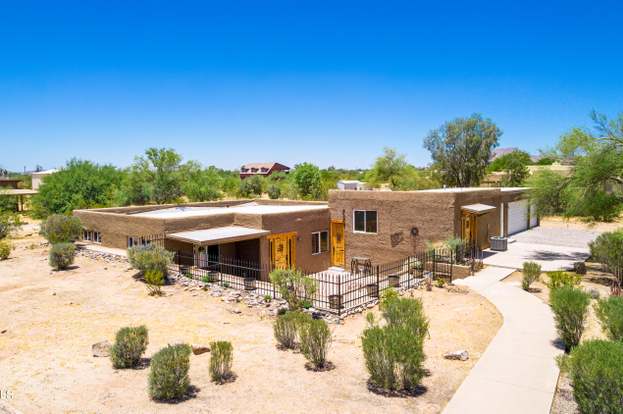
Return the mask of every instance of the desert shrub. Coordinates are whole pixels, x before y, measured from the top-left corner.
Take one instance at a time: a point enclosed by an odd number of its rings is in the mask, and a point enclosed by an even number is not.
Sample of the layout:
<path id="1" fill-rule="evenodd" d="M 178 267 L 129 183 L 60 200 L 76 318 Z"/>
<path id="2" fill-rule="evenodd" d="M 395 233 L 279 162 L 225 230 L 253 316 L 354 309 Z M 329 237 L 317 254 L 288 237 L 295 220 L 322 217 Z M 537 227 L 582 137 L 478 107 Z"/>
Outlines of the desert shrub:
<path id="1" fill-rule="evenodd" d="M 591 254 L 594 259 L 613 267 L 623 267 L 623 229 L 619 229 L 615 231 L 603 233 L 596 238 L 590 245 Z"/>
<path id="2" fill-rule="evenodd" d="M 600 320 L 603 331 L 605 332 L 609 339 L 616 341 L 623 341 L 623 297 L 617 296 L 612 296 L 606 299 L 600 300 L 594 306 L 598 319 Z"/>
<path id="3" fill-rule="evenodd" d="M 185 396 L 188 391 L 190 380 L 188 375 L 190 364 L 189 358 L 191 351 L 190 345 L 185 344 L 178 344 L 172 346 L 170 345 L 162 349 L 153 356 L 150 363 L 149 384 L 149 394 L 152 399 L 165 401 L 179 399 Z"/>
<path id="4" fill-rule="evenodd" d="M 301 320 L 300 312 L 287 312 L 281 315 L 278 315 L 274 324 L 274 335 L 279 344 L 288 349 L 292 349 L 295 348 L 299 324 Z"/>
<path id="5" fill-rule="evenodd" d="M 49 263 L 51 267 L 57 270 L 62 270 L 68 267 L 73 263 L 75 255 L 75 248 L 74 244 L 70 243 L 57 243 L 52 245 L 49 252 Z"/>
<path id="6" fill-rule="evenodd" d="M 4 260 L 8 259 L 12 249 L 12 245 L 7 241 L 4 240 L 0 240 L 0 260 Z"/>
<path id="7" fill-rule="evenodd" d="M 580 412 L 584 414 L 623 414 L 623 343 L 599 340 L 590 340 L 575 348 L 564 363 L 569 372 L 573 389 L 574 398 L 578 405 Z"/>
<path id="8" fill-rule="evenodd" d="M 550 305 L 554 314 L 557 329 L 559 334 L 565 345 L 565 349 L 568 353 L 574 347 L 579 344 L 585 325 L 590 297 L 587 293 L 572 287 L 564 286 L 550 291 Z"/>
<path id="9" fill-rule="evenodd" d="M 136 367 L 139 363 L 143 354 L 147 348 L 148 342 L 148 330 L 144 325 L 137 327 L 124 327 L 117 332 L 115 342 L 111 348 L 110 354 L 113 366 L 116 369 Z"/>
<path id="10" fill-rule="evenodd" d="M 547 272 L 549 280 L 547 286 L 551 289 L 556 289 L 562 287 L 575 287 L 579 285 L 582 277 L 574 273 L 559 271 Z"/>
<path id="11" fill-rule="evenodd" d="M 60 214 L 54 214 L 49 216 L 46 220 L 41 223 L 40 234 L 51 244 L 72 242 L 78 239 L 82 231 L 82 225 L 79 218 L 77 217 Z"/>
<path id="12" fill-rule="evenodd" d="M 290 310 L 295 310 L 299 309 L 307 302 L 312 298 L 316 291 L 316 282 L 311 278 L 305 275 L 298 270 L 286 269 L 279 269 L 271 272 L 270 275 L 271 282 L 275 284 L 282 298 L 287 301 Z"/>
<path id="13" fill-rule="evenodd" d="M 301 343 L 301 351 L 308 361 L 317 369 L 325 367 L 327 363 L 326 355 L 331 341 L 331 333 L 328 324 L 323 319 L 312 319 L 300 325 L 299 332 Z"/>
<path id="14" fill-rule="evenodd" d="M 531 284 L 539 279 L 541 271 L 541 267 L 538 263 L 532 262 L 524 262 L 522 271 L 523 275 L 522 282 L 522 288 L 527 291 L 530 289 Z"/>
<path id="15" fill-rule="evenodd" d="M 163 276 L 167 275 L 168 267 L 172 261 L 174 254 L 159 246 L 151 245 L 143 246 L 132 247 L 128 249 L 128 258 L 131 266 L 138 270 L 143 274 L 149 270 L 155 270 L 160 272 Z"/>
<path id="16" fill-rule="evenodd" d="M 9 236 L 16 228 L 20 226 L 21 222 L 19 216 L 16 214 L 8 212 L 4 212 L 0 211 L 0 240 L 1 240 Z"/>
<path id="17" fill-rule="evenodd" d="M 227 341 L 217 341 L 210 344 L 211 355 L 209 367 L 209 370 L 212 381 L 219 383 L 225 382 L 233 377 L 233 373 L 231 369 L 233 361 L 233 347 L 231 343 Z"/>
<path id="18" fill-rule="evenodd" d="M 439 277 L 435 279 L 434 280 L 435 286 L 439 288 L 443 288 L 444 287 L 446 283 L 445 279 Z"/>
<path id="19" fill-rule="evenodd" d="M 163 273 L 159 270 L 155 269 L 149 269 L 145 271 L 144 278 L 150 295 L 156 295 L 158 296 L 162 294 L 161 287 L 164 283 L 164 277 Z"/>
<path id="20" fill-rule="evenodd" d="M 270 199 L 276 199 L 280 198 L 281 194 L 281 190 L 278 185 L 274 184 L 270 184 L 268 187 L 267 192 Z"/>
<path id="21" fill-rule="evenodd" d="M 403 391 L 414 392 L 424 375 L 423 362 L 425 358 L 423 350 L 424 339 L 428 332 L 428 322 L 423 312 L 422 302 L 418 299 L 392 298 L 384 304 L 382 314 L 386 323 L 383 327 L 377 323 L 371 313 L 367 317 L 369 325 L 364 331 L 362 337 L 362 346 L 366 367 L 370 375 L 370 381 L 374 386 L 391 391 Z"/>

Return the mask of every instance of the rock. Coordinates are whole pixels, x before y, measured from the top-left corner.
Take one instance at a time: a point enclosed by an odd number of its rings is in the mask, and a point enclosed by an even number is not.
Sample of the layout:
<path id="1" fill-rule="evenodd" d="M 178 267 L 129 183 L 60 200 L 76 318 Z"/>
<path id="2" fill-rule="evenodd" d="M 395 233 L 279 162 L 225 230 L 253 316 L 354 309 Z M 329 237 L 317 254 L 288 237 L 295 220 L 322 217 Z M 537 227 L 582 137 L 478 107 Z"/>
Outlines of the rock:
<path id="1" fill-rule="evenodd" d="M 234 314 L 241 314 L 242 312 L 241 310 L 237 309 L 230 309 L 229 311 Z"/>
<path id="2" fill-rule="evenodd" d="M 0 334 L 4 334 L 9 330 L 6 329 L 4 329 L 0 331 Z"/>
<path id="3" fill-rule="evenodd" d="M 469 354 L 467 350 L 456 350 L 458 351 L 449 352 L 445 354 L 444 353 L 444 358 L 452 360 L 456 360 L 465 361 L 469 359 Z"/>
<path id="4" fill-rule="evenodd" d="M 200 355 L 205 353 L 210 352 L 210 348 L 208 346 L 196 345 L 192 345 L 191 347 L 194 355 Z"/>
<path id="5" fill-rule="evenodd" d="M 109 357 L 110 355 L 111 344 L 106 340 L 93 344 L 92 347 L 92 353 L 94 357 Z"/>

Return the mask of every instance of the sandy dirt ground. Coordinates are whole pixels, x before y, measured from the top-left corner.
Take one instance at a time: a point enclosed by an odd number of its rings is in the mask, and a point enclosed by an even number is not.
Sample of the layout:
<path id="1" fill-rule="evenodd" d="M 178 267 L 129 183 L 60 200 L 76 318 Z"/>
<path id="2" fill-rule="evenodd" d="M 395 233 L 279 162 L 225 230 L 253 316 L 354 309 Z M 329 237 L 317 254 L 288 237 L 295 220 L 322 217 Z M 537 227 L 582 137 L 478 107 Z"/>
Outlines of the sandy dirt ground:
<path id="1" fill-rule="evenodd" d="M 312 372 L 305 369 L 305 358 L 300 354 L 276 349 L 270 319 L 241 304 L 228 304 L 206 294 L 186 291 L 177 286 L 165 286 L 165 297 L 149 297 L 143 283 L 132 278 L 134 272 L 124 264 L 110 264 L 79 256 L 73 269 L 61 272 L 51 272 L 47 262 L 47 251 L 36 234 L 22 237 L 36 229 L 29 224 L 14 241 L 17 247 L 9 260 L 0 262 L 0 298 L 3 314 L 0 326 L 0 389 L 10 391 L 9 405 L 24 413 L 105 413 L 116 412 L 139 413 L 297 413 L 312 412 L 335 413 L 435 413 L 440 412 L 475 363 L 501 325 L 502 318 L 493 305 L 475 293 L 454 293 L 434 287 L 433 292 L 415 291 L 414 295 L 422 298 L 430 323 L 430 336 L 425 345 L 427 357 L 425 365 L 430 372 L 423 382 L 426 392 L 416 397 L 385 397 L 370 392 L 366 387 L 367 377 L 360 345 L 360 335 L 365 326 L 363 315 L 352 317 L 340 325 L 331 325 L 334 339 L 329 355 L 336 368 L 327 372 Z M 184 342 L 201 345 L 217 339 L 230 340 L 234 346 L 234 370 L 237 375 L 236 382 L 220 385 L 210 383 L 208 373 L 209 353 L 191 357 L 190 378 L 198 391 L 195 397 L 176 404 L 155 403 L 149 399 L 147 392 L 148 369 L 114 370 L 108 358 L 94 358 L 91 353 L 91 345 L 102 340 L 114 341 L 115 332 L 122 326 L 146 324 L 150 332 L 147 358 L 168 343 Z M 465 348 L 471 353 L 467 362 L 445 360 L 442 353 Z M 240 314 L 231 313 L 234 308 L 242 310 Z"/>
<path id="2" fill-rule="evenodd" d="M 593 230 L 593 231 L 606 232 L 612 231 L 623 228 L 623 216 L 611 222 L 588 222 L 575 218 L 568 218 L 568 219 L 556 216 L 548 216 L 540 219 L 540 224 L 549 227 L 554 227 L 578 229 Z"/>

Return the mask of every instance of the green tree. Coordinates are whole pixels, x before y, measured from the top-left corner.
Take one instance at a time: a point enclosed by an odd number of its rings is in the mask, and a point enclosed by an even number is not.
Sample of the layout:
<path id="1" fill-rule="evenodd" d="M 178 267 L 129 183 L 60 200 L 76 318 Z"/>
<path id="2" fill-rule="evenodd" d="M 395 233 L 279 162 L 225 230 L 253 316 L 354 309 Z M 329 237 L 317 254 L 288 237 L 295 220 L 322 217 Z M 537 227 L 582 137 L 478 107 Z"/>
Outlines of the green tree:
<path id="1" fill-rule="evenodd" d="M 253 176 L 247 178 L 240 181 L 239 191 L 239 195 L 246 198 L 256 196 L 261 196 L 263 192 L 264 185 L 263 180 L 260 176 Z"/>
<path id="2" fill-rule="evenodd" d="M 506 177 L 502 180 L 502 185 L 507 186 L 519 186 L 523 184 L 529 175 L 528 165 L 532 163 L 531 157 L 526 151 L 516 150 L 515 151 L 499 156 L 491 162 L 487 168 L 488 173 L 489 172 L 501 171 L 506 172 Z"/>
<path id="3" fill-rule="evenodd" d="M 389 183 L 391 187 L 395 186 L 400 177 L 408 166 L 408 164 L 403 154 L 398 154 L 395 149 L 387 147 L 383 149 L 383 155 L 377 158 L 371 169 L 368 172 L 365 180 L 374 186 L 384 183 Z"/>
<path id="4" fill-rule="evenodd" d="M 303 163 L 296 166 L 293 172 L 291 173 L 294 184 L 299 196 L 304 199 L 320 199 L 322 195 L 322 180 L 320 170 L 318 167 L 310 163 Z"/>
<path id="5" fill-rule="evenodd" d="M 223 179 L 217 168 L 213 166 L 204 169 L 199 163 L 193 161 L 189 161 L 181 167 L 182 177 L 183 177 L 182 192 L 187 196 L 190 201 L 207 201 L 220 199 L 222 196 L 221 188 L 222 188 Z"/>
<path id="6" fill-rule="evenodd" d="M 113 195 L 120 186 L 123 178 L 123 173 L 111 165 L 100 165 L 87 161 L 72 159 L 58 172 L 47 177 L 39 188 L 38 192 L 32 200 L 34 214 L 42 218 L 54 213 L 69 214 L 75 209 L 84 208 L 104 207 L 112 205 Z"/>
<path id="7" fill-rule="evenodd" d="M 568 182 L 567 178 L 555 172 L 546 170 L 535 172 L 527 181 L 527 184 L 530 188 L 530 196 L 540 216 L 551 215 L 557 215 L 562 214 L 565 210 L 565 206 L 563 194 Z"/>
<path id="8" fill-rule="evenodd" d="M 483 118 L 480 114 L 475 114 L 467 118 L 458 118 L 443 125 L 439 128 L 430 132 L 424 142 L 424 147 L 431 152 L 431 156 L 444 184 L 453 187 L 464 187 L 477 186 L 484 176 L 493 148 L 497 147 L 502 132 L 491 120 Z"/>
<path id="9" fill-rule="evenodd" d="M 139 172 L 141 177 L 148 182 L 152 183 L 150 199 L 159 204 L 171 203 L 177 201 L 182 194 L 181 189 L 181 185 L 180 166 L 182 158 L 179 154 L 172 149 L 160 148 L 152 148 L 147 149 L 144 156 L 137 157 L 134 164 Z"/>

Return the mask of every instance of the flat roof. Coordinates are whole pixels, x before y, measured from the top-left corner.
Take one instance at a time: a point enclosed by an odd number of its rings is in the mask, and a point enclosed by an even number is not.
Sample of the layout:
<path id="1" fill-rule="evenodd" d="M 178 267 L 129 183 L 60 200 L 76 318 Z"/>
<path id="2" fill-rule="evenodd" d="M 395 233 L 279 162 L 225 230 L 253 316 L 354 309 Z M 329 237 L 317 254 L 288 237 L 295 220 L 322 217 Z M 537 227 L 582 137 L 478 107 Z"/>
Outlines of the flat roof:
<path id="1" fill-rule="evenodd" d="M 167 238 L 199 245 L 206 245 L 227 242 L 232 242 L 259 238 L 270 233 L 271 231 L 240 226 L 226 226 L 202 230 L 186 231 L 167 234 Z"/>
<path id="2" fill-rule="evenodd" d="M 11 195 L 15 196 L 22 195 L 33 195 L 38 193 L 38 191 L 37 190 L 27 189 L 10 189 L 0 188 L 0 195 Z"/>
<path id="3" fill-rule="evenodd" d="M 259 204 L 255 202 L 248 203 L 227 207 L 189 206 L 185 206 L 173 207 L 137 213 L 130 213 L 134 216 L 165 219 L 174 219 L 191 217 L 221 215 L 234 213 L 259 215 L 323 210 L 329 209 L 328 205 L 277 205 Z"/>

